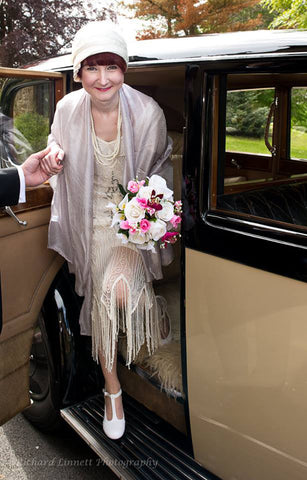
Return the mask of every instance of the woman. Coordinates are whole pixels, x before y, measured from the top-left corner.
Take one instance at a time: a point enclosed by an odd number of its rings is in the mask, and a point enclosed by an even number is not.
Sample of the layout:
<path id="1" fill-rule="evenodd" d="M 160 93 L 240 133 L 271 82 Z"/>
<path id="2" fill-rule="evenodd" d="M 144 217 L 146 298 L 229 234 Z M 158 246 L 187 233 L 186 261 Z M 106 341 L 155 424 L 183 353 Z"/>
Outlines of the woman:
<path id="1" fill-rule="evenodd" d="M 157 301 L 150 280 L 161 278 L 161 254 L 141 251 L 131 244 L 123 246 L 111 227 L 111 211 L 107 208 L 110 202 L 118 203 L 122 198 L 117 184 L 127 185 L 128 181 L 136 177 L 142 179 L 155 173 L 162 174 L 168 181 L 172 177 L 168 159 L 171 151 L 171 141 L 167 138 L 166 124 L 163 112 L 154 100 L 124 84 L 124 74 L 127 68 L 128 59 L 127 46 L 124 40 L 114 29 L 104 22 L 91 22 L 76 34 L 72 49 L 74 80 L 82 83 L 83 88 L 67 95 L 58 104 L 49 140 L 52 150 L 46 158 L 45 165 L 50 169 L 59 155 L 65 153 L 65 169 L 55 180 L 52 213 L 49 231 L 49 247 L 59 252 L 69 263 L 71 270 L 76 274 L 76 292 L 85 297 L 80 316 L 81 334 L 92 335 L 93 357 L 99 359 L 105 379 L 105 412 L 103 426 L 105 433 L 111 438 L 120 438 L 124 432 L 125 425 L 120 386 L 116 371 L 116 356 L 118 332 L 122 330 L 127 334 L 127 366 L 135 357 L 145 341 L 151 354 L 159 344 L 160 337 L 159 324 L 162 302 Z M 169 263 L 172 258 L 165 258 L 164 263 Z M 166 256 L 170 257 L 170 252 L 166 250 Z"/>

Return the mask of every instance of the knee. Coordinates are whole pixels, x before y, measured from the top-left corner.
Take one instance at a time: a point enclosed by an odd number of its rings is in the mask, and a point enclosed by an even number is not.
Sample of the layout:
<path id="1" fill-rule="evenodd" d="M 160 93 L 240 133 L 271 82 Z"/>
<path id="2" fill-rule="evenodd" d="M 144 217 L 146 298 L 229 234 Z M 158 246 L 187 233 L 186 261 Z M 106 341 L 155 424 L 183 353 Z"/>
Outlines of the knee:
<path id="1" fill-rule="evenodd" d="M 103 287 L 103 297 L 106 297 L 110 299 L 111 303 L 116 302 L 116 303 L 120 308 L 125 305 L 127 296 L 128 294 L 128 288 L 125 282 L 121 279 L 115 283 L 109 280 L 108 282 L 104 282 Z"/>
<path id="2" fill-rule="evenodd" d="M 121 279 L 116 285 L 116 299 L 117 303 L 121 308 L 124 304 L 125 305 L 127 297 L 128 289 L 126 284 Z"/>

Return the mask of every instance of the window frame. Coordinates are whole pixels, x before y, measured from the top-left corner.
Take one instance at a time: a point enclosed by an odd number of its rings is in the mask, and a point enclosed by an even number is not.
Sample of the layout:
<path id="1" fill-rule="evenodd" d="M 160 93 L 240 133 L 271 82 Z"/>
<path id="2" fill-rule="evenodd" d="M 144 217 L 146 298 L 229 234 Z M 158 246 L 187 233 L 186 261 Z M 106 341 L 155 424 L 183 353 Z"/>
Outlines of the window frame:
<path id="1" fill-rule="evenodd" d="M 203 212 L 201 216 L 207 226 L 238 233 L 244 235 L 250 235 L 287 245 L 292 245 L 307 249 L 307 227 L 283 222 L 272 219 L 234 211 L 217 209 L 217 194 L 224 186 L 224 170 L 226 151 L 225 147 L 226 141 L 226 106 L 227 84 L 226 80 L 228 72 L 223 72 L 213 72 L 206 76 L 206 83 L 211 83 L 211 153 L 209 179 L 209 194 L 207 200 L 202 197 L 201 204 Z M 290 150 L 290 136 L 289 119 L 291 114 L 289 100 L 290 102 L 289 90 L 291 93 L 291 87 L 296 85 L 285 85 L 285 81 L 282 86 L 278 86 L 278 101 L 276 113 L 276 118 L 278 127 L 274 137 L 273 144 L 277 144 L 275 166 L 280 171 L 281 166 L 283 172 L 285 166 L 289 167 L 294 162 L 298 165 L 301 160 L 291 160 L 289 156 Z M 280 79 L 282 74 L 287 77 L 295 75 L 305 79 L 305 87 L 307 83 L 307 76 L 304 71 L 303 75 L 290 72 L 277 74 Z M 262 78 L 272 79 L 272 75 L 261 72 Z M 296 179 L 292 179 L 291 183 L 296 183 L 302 181 L 303 176 Z M 273 181 L 273 184 L 282 183 L 289 183 L 289 179 L 282 181 Z M 246 79 L 248 74 L 235 74 L 239 77 Z M 281 152 L 287 155 L 287 159 L 281 158 Z M 255 189 L 255 184 L 251 184 L 250 189 Z M 207 201 L 207 211 L 203 209 Z M 250 84 L 245 88 L 253 88 Z M 267 86 L 272 88 L 272 82 Z M 257 83 L 254 88 L 260 87 Z"/>

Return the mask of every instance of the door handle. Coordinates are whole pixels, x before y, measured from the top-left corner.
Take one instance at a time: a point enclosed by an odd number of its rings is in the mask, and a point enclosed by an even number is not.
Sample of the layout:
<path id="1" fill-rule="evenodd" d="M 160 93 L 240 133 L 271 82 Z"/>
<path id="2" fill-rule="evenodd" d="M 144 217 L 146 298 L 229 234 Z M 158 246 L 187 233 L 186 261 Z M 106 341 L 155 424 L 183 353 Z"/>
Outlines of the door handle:
<path id="1" fill-rule="evenodd" d="M 5 212 L 15 220 L 19 225 L 23 226 L 27 226 L 27 221 L 20 220 L 15 214 L 9 206 L 5 206 L 4 208 Z"/>

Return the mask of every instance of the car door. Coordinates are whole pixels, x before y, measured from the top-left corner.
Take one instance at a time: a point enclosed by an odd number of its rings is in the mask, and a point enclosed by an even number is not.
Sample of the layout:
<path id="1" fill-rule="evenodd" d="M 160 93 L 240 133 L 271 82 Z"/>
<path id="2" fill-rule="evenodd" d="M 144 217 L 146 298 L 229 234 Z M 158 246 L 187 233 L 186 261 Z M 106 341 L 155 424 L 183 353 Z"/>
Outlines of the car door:
<path id="1" fill-rule="evenodd" d="M 47 183 L 38 187 L 27 189 L 25 202 L 8 210 L 0 209 L 0 261 L 3 327 L 0 337 L 0 420 L 1 424 L 8 420 L 29 405 L 29 359 L 34 327 L 45 295 L 54 277 L 62 263 L 61 257 L 47 248 L 47 235 L 52 194 L 51 186 Z M 0 145 L 1 167 L 22 163 L 30 153 L 45 148 L 48 134 L 57 101 L 64 95 L 65 85 L 65 77 L 60 73 L 38 72 L 28 70 L 0 68 L 1 109 L 0 114 Z"/>
<path id="2" fill-rule="evenodd" d="M 185 233 L 187 370 L 189 407 L 193 445 L 196 458 L 210 470 L 223 479 L 252 480 L 297 480 L 307 477 L 307 458 L 305 444 L 307 428 L 307 263 L 307 216 L 306 187 L 307 161 L 305 117 L 307 110 L 307 80 L 305 55 L 271 59 L 223 61 L 196 67 L 194 75 L 190 77 L 187 148 L 184 175 L 187 204 Z M 202 110 L 198 105 L 203 97 Z"/>

